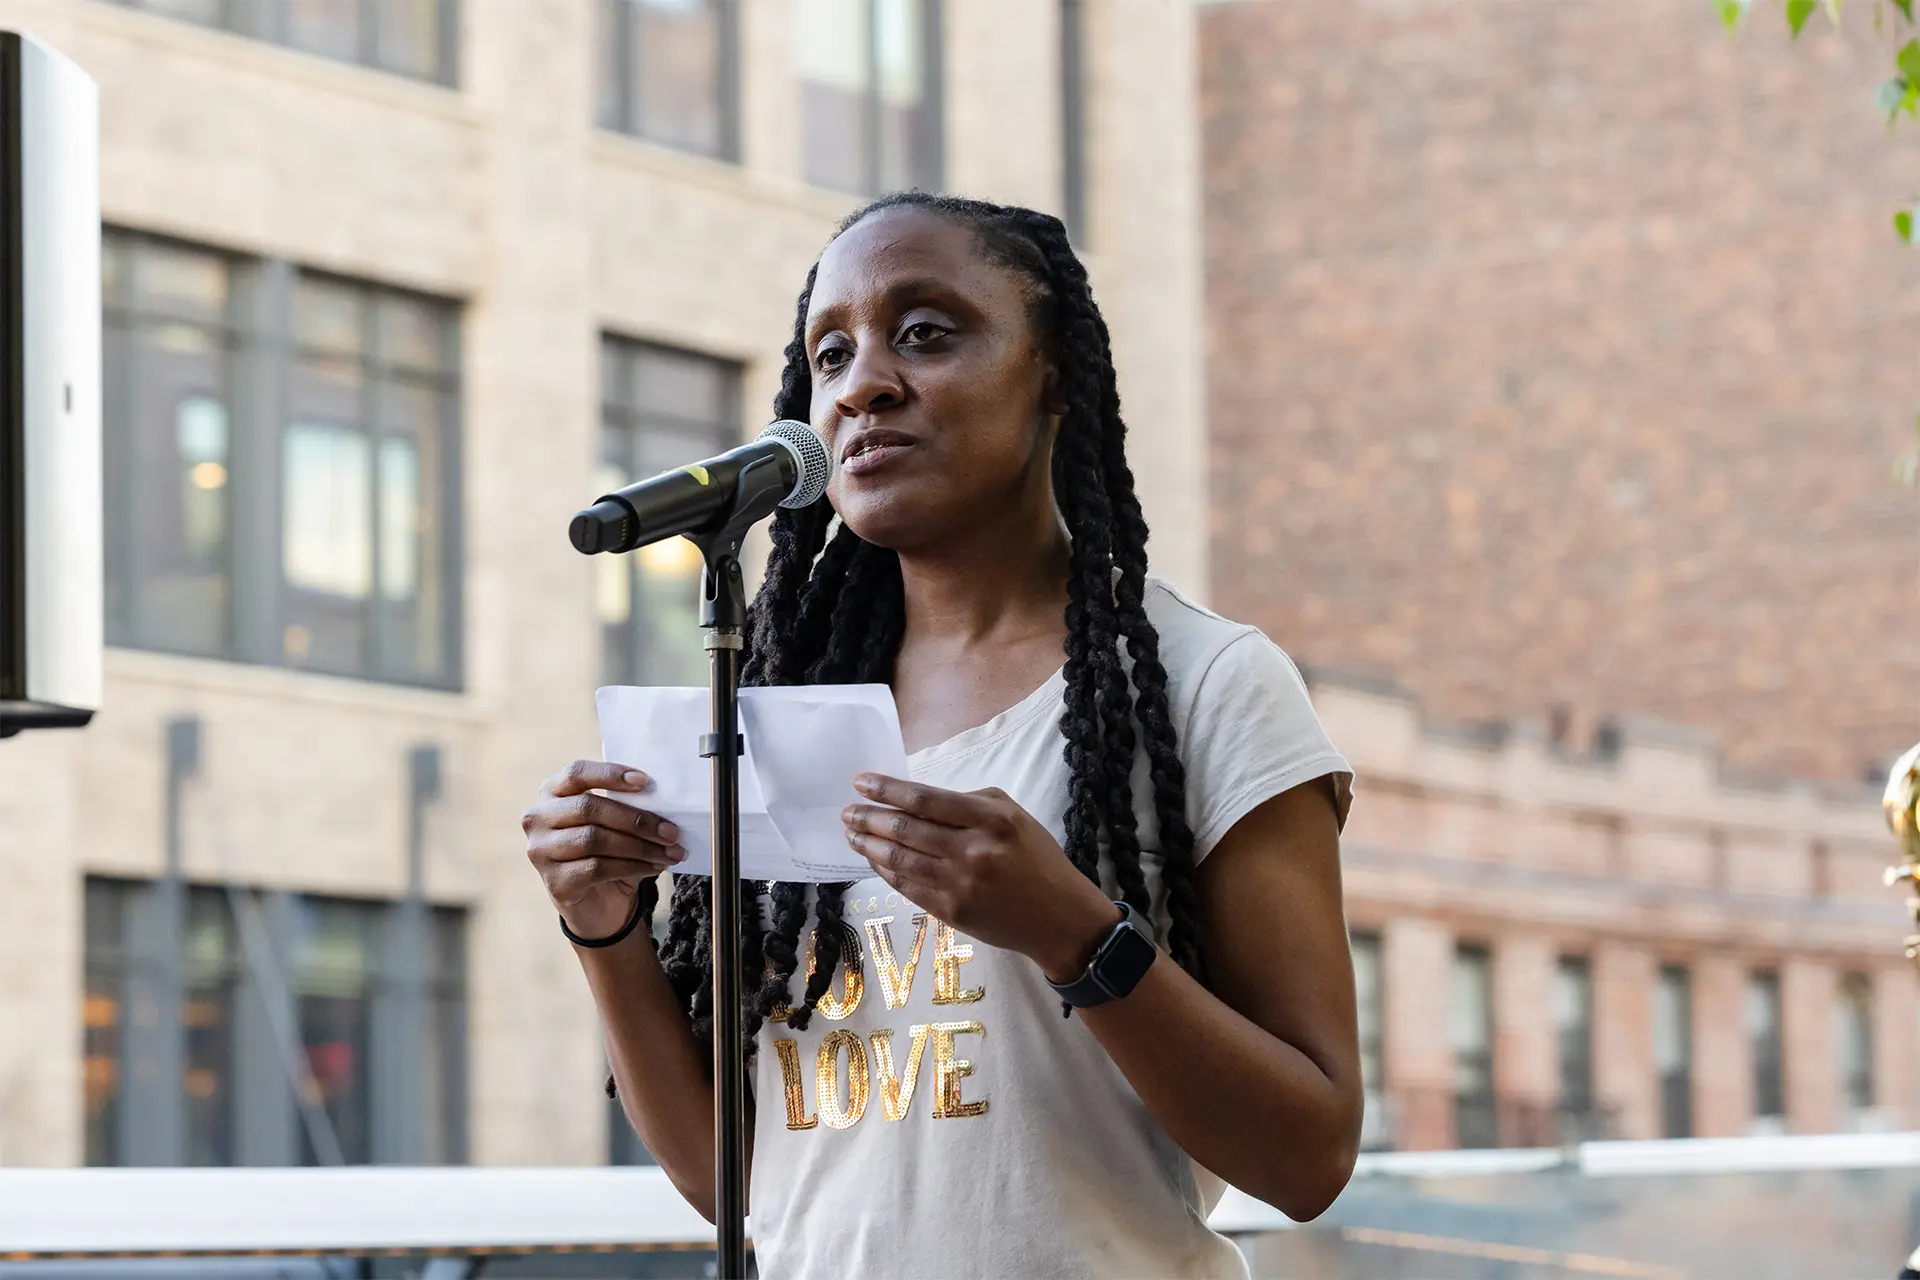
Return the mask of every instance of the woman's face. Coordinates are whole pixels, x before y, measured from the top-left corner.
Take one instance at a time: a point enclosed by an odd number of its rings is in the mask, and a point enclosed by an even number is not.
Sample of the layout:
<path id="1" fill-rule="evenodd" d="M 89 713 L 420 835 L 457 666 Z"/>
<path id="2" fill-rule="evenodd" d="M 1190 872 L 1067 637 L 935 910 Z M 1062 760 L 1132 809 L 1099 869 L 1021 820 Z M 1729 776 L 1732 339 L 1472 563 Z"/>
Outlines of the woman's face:
<path id="1" fill-rule="evenodd" d="M 866 541 L 901 551 L 936 545 L 983 520 L 1006 515 L 1024 501 L 1051 501 L 1050 450 L 1058 418 L 1045 412 L 1051 369 L 1031 330 L 1025 277 L 983 253 L 972 230 L 930 210 L 908 206 L 886 209 L 864 219 L 830 243 L 818 266 L 805 331 L 812 381 L 811 424 L 824 440 L 833 464 L 827 494 L 843 522 Z"/>

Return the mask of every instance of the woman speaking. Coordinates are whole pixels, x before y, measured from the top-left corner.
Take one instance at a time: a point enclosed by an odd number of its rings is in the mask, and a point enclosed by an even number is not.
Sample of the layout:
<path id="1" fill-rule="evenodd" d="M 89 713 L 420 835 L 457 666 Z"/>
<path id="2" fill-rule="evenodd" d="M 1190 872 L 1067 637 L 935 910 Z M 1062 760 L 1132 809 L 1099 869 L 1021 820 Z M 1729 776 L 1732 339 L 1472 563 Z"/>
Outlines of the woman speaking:
<path id="1" fill-rule="evenodd" d="M 743 922 L 752 1090 L 750 1205 L 760 1274 L 774 1278 L 1246 1276 L 1243 1259 L 1205 1223 L 1226 1181 L 1302 1220 L 1323 1212 L 1349 1179 L 1359 1141 L 1362 1092 L 1337 852 L 1352 772 L 1325 736 L 1294 665 L 1256 629 L 1214 616 L 1150 575 L 1106 327 L 1060 221 L 1028 210 L 918 193 L 883 198 L 843 223 L 802 290 L 774 416 L 811 421 L 835 463 L 824 500 L 776 517 L 765 579 L 751 610 L 744 671 L 747 684 L 886 682 L 895 694 L 912 777 L 859 776 L 844 831 L 874 875 L 851 885 L 766 884 Z M 603 1021 L 618 1094 L 632 1126 L 681 1192 L 711 1216 L 714 1180 L 708 879 L 676 876 L 664 944 L 649 937 L 658 874 L 686 856 L 671 824 L 594 791 L 644 792 L 645 777 L 618 764 L 578 761 L 552 777 L 524 818 L 531 857 L 574 942 Z"/>

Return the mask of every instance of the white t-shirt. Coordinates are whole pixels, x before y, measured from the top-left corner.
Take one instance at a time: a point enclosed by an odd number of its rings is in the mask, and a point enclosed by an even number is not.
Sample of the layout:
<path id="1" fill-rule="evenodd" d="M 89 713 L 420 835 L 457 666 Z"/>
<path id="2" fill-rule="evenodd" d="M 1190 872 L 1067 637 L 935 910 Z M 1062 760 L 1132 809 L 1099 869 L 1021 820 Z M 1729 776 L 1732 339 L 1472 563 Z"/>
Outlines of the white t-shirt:
<path id="1" fill-rule="evenodd" d="M 1063 1018 L 1060 1002 L 1030 959 L 957 935 L 875 876 L 847 890 L 845 907 L 847 965 L 804 1032 L 768 1021 L 759 1039 L 750 1221 L 761 1274 L 772 1280 L 938 1280 L 942 1277 L 1246 1277 L 1236 1247 L 1205 1225 L 1224 1183 L 1196 1165 L 1167 1135 L 1080 1018 Z M 1173 721 L 1187 776 L 1187 812 L 1198 862 L 1247 811 L 1300 783 L 1334 774 L 1342 821 L 1350 794 L 1351 768 L 1329 743 L 1294 664 L 1256 628 L 1223 620 L 1150 578 L 1145 603 L 1159 634 Z M 1059 725 L 1065 681 L 1057 674 L 992 720 L 909 757 L 914 779 L 956 791 L 999 786 L 1062 840 L 1069 782 Z M 1148 884 L 1159 902 L 1158 842 L 1143 749 L 1133 783 Z M 1167 916 L 1156 907 L 1163 947 Z"/>

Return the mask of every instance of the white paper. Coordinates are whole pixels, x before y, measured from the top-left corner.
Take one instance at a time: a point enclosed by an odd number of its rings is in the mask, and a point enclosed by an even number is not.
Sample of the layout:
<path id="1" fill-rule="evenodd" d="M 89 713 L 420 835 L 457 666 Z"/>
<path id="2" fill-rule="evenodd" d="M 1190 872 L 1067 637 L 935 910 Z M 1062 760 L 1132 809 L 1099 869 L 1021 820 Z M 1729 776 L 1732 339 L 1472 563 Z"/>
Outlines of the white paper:
<path id="1" fill-rule="evenodd" d="M 905 778 L 909 769 L 892 693 L 884 684 L 752 688 L 740 690 L 740 720 L 747 747 L 740 772 L 742 878 L 815 882 L 865 879 L 873 874 L 872 866 L 847 846 L 840 814 L 845 805 L 862 800 L 850 783 L 856 773 L 871 772 Z M 596 693 L 604 759 L 646 772 L 652 782 L 644 792 L 607 792 L 612 797 L 675 822 L 690 856 L 675 871 L 711 875 L 711 763 L 699 755 L 699 739 L 711 730 L 707 689 L 607 686 Z"/>

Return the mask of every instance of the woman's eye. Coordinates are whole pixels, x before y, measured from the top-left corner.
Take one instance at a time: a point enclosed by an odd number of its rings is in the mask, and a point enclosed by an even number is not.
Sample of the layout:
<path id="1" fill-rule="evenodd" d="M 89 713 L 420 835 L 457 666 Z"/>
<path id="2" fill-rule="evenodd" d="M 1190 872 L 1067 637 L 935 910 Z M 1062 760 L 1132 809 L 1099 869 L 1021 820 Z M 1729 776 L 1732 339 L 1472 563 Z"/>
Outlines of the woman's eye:
<path id="1" fill-rule="evenodd" d="M 901 332 L 901 341 L 914 345 L 934 340 L 946 333 L 944 327 L 929 321 L 922 321 L 911 324 Z"/>
<path id="2" fill-rule="evenodd" d="M 815 360 L 816 366 L 822 370 L 829 370 L 837 367 L 844 362 L 848 354 L 844 348 L 834 347 L 824 349 L 817 353 Z"/>

